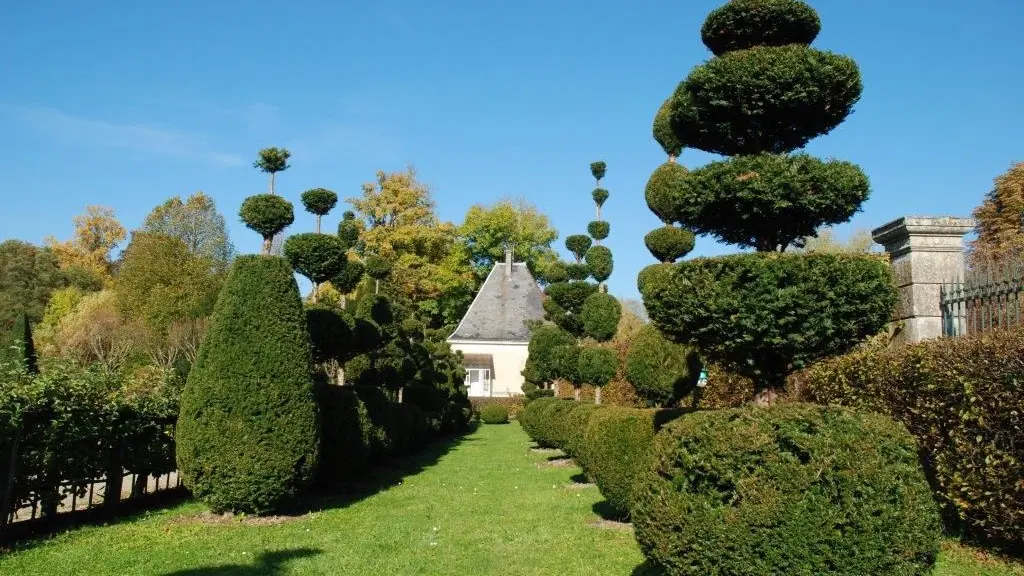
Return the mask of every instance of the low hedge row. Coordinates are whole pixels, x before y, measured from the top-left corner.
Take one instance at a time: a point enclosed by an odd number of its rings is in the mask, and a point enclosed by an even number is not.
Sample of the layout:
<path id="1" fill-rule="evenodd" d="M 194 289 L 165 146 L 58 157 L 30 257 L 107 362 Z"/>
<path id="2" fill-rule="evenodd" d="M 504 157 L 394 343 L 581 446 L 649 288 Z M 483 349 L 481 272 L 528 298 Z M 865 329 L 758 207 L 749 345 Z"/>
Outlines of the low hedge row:
<path id="1" fill-rule="evenodd" d="M 841 357 L 817 364 L 800 375 L 798 389 L 802 400 L 838 404 L 881 412 L 905 424 L 922 450 L 924 464 L 949 521 L 963 526 L 969 534 L 1006 542 L 1015 547 L 1024 544 L 1024 437 L 1024 329 L 975 336 L 937 339 L 909 346 L 887 347 L 880 341 Z"/>
<path id="2" fill-rule="evenodd" d="M 481 413 L 486 406 L 493 405 L 499 405 L 504 407 L 508 411 L 509 418 L 515 419 L 524 406 L 526 399 L 524 396 L 511 396 L 509 397 L 471 397 L 470 401 L 475 411 Z"/>
<path id="3" fill-rule="evenodd" d="M 509 414 L 507 408 L 501 404 L 487 404 L 481 408 L 479 413 L 481 422 L 488 424 L 505 424 L 509 422 Z"/>

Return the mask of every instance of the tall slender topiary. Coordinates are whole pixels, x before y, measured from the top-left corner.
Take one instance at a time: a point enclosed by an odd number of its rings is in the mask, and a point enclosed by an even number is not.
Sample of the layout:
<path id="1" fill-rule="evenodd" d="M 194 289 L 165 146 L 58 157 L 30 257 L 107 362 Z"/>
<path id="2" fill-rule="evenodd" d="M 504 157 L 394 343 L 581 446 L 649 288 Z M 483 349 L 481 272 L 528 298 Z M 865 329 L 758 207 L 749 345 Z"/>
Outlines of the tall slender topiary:
<path id="1" fill-rule="evenodd" d="M 204 339 L 183 391 L 176 434 L 177 461 L 184 483 L 196 497 L 208 503 L 213 510 L 265 514 L 285 507 L 312 482 L 318 461 L 317 411 L 310 374 L 311 354 L 305 316 L 292 270 L 284 258 L 261 256 L 243 256 L 236 259 L 218 299 Z"/>
<path id="2" fill-rule="evenodd" d="M 306 210 L 310 213 L 316 215 L 316 232 L 321 233 L 321 219 L 331 211 L 337 203 L 338 197 L 336 193 L 330 190 L 322 188 L 315 188 L 306 191 L 301 195 L 301 200 Z"/>
<path id="3" fill-rule="evenodd" d="M 823 161 L 796 150 L 838 126 L 852 110 L 863 91 L 858 66 L 850 58 L 810 47 L 821 26 L 816 12 L 801 0 L 732 0 L 709 15 L 702 29 L 702 40 L 716 56 L 692 70 L 656 115 L 653 133 L 670 158 L 650 176 L 645 195 L 649 208 L 665 223 L 758 251 L 754 253 L 685 262 L 640 275 L 640 289 L 653 322 L 671 339 L 697 346 L 705 360 L 726 366 L 757 381 L 757 402 L 772 402 L 789 373 L 817 359 L 842 352 L 885 326 L 895 302 L 895 290 L 887 263 L 870 257 L 779 254 L 824 226 L 848 221 L 868 196 L 868 179 L 856 165 L 838 160 Z M 661 263 L 673 261 L 690 246 L 685 234 L 667 231 L 648 236 L 647 244 Z M 690 172 L 673 162 L 683 146 L 729 157 Z"/>

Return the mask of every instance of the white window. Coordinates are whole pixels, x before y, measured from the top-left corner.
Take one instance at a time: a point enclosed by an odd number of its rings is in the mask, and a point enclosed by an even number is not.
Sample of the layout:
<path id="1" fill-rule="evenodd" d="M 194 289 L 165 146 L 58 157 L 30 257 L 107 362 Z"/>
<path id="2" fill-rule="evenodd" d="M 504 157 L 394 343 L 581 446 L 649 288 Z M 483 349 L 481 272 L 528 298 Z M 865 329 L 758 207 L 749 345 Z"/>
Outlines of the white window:
<path id="1" fill-rule="evenodd" d="M 466 370 L 465 385 L 468 387 L 470 396 L 487 396 L 491 395 L 491 378 L 490 369 L 484 368 L 469 368 Z"/>

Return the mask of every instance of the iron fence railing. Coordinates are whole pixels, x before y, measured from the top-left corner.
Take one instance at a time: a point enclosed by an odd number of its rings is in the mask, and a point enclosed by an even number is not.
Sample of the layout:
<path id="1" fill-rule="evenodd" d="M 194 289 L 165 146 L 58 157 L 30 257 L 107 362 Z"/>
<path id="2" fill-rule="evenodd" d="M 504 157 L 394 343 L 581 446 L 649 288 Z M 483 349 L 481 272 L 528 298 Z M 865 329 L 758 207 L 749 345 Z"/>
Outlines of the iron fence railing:
<path id="1" fill-rule="evenodd" d="M 1024 265 L 1016 264 L 970 271 L 964 279 L 942 285 L 940 289 L 940 301 L 944 337 L 976 334 L 997 329 L 1004 329 L 1024 324 L 1022 313 L 1022 294 L 1024 290 Z"/>

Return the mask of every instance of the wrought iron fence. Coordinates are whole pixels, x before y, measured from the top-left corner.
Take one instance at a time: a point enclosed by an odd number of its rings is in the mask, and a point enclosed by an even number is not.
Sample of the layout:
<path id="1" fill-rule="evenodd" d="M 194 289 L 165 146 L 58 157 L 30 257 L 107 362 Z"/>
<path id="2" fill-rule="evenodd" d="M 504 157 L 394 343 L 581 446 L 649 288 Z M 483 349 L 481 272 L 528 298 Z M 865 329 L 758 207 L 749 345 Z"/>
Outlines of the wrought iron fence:
<path id="1" fill-rule="evenodd" d="M 964 280 L 941 285 L 940 300 L 944 336 L 955 336 L 976 334 L 996 329 L 1003 329 L 1024 324 L 1021 301 L 1024 290 L 1024 265 L 1017 264 L 998 267 L 990 267 L 969 272 Z"/>

